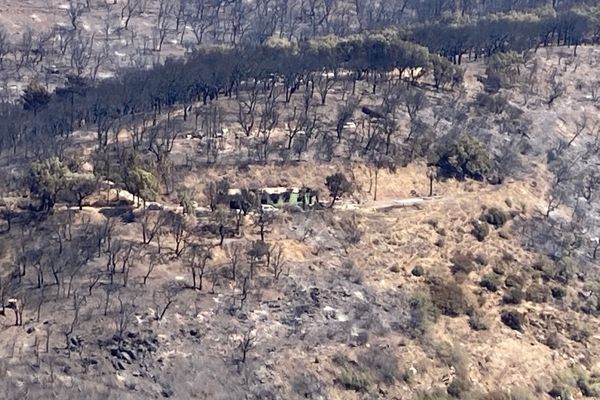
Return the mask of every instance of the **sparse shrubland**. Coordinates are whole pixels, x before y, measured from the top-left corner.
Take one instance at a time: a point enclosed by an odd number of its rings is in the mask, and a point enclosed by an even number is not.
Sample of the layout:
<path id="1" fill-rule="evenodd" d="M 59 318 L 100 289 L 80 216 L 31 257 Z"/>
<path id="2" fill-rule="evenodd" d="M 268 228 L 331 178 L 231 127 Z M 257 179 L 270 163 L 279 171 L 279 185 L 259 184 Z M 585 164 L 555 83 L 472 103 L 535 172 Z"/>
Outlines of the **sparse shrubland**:
<path id="1" fill-rule="evenodd" d="M 523 400 L 564 396 L 598 398 L 600 289 L 598 267 L 600 226 L 598 82 L 599 7 L 587 0 L 463 2 L 279 1 L 163 0 L 69 1 L 64 5 L 9 1 L 0 16 L 0 212 L 0 398 L 111 398 L 336 399 L 383 398 Z"/>

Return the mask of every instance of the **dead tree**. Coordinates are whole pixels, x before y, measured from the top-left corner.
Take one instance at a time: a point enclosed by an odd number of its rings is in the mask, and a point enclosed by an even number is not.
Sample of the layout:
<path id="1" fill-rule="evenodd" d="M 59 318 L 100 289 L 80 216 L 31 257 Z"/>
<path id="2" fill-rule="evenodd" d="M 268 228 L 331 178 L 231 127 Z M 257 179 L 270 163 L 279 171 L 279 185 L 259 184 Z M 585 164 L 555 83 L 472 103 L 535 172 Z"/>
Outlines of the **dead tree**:
<path id="1" fill-rule="evenodd" d="M 324 72 L 319 75 L 316 80 L 317 86 L 317 91 L 321 99 L 321 105 L 325 107 L 327 95 L 336 83 L 335 77 L 331 77 L 329 72 Z"/>
<path id="2" fill-rule="evenodd" d="M 176 213 L 171 213 L 170 220 L 169 230 L 173 238 L 175 243 L 175 247 L 174 252 L 176 257 L 179 258 L 186 248 L 189 242 L 189 240 L 192 234 L 192 227 L 193 221 L 191 221 L 189 217 L 187 218 L 183 215 Z"/>
<path id="3" fill-rule="evenodd" d="M 283 247 L 279 244 L 275 244 L 270 247 L 269 254 L 269 258 L 270 262 L 268 263 L 272 266 L 273 273 L 275 280 L 278 280 L 285 267 L 286 263 Z"/>
<path id="4" fill-rule="evenodd" d="M 225 247 L 225 252 L 229 261 L 231 268 L 231 278 L 234 282 L 236 280 L 237 272 L 238 267 L 242 259 L 244 252 L 244 247 L 239 243 L 231 243 Z"/>
<path id="5" fill-rule="evenodd" d="M 171 29 L 171 21 L 170 17 L 174 7 L 174 4 L 172 0 L 160 0 L 159 5 L 159 10 L 157 16 L 157 22 L 156 27 L 153 32 L 153 47 L 155 51 L 161 51 L 163 43 L 168 33 Z"/>
<path id="6" fill-rule="evenodd" d="M 141 13 L 142 0 L 126 0 L 126 1 L 122 8 L 121 13 L 121 19 L 124 20 L 124 29 L 128 29 L 131 18 Z"/>
<path id="7" fill-rule="evenodd" d="M 202 45 L 204 37 L 209 28 L 214 25 L 216 17 L 218 16 L 219 8 L 218 4 L 213 6 L 214 2 L 207 0 L 192 0 L 192 7 L 195 11 L 189 15 L 187 22 L 189 25 L 196 39 L 197 45 Z"/>
<path id="8" fill-rule="evenodd" d="M 69 0 L 67 11 L 68 17 L 74 31 L 78 29 L 77 23 L 79 18 L 82 14 L 85 9 L 85 5 L 81 3 L 77 0 Z"/>
<path id="9" fill-rule="evenodd" d="M 203 278 L 204 278 L 208 261 L 212 259 L 212 253 L 210 247 L 200 244 L 193 244 L 189 247 L 188 254 L 188 261 L 190 270 L 192 277 L 192 284 L 191 288 L 194 290 L 202 290 L 203 286 Z"/>
<path id="10" fill-rule="evenodd" d="M 180 289 L 179 285 L 168 282 L 163 284 L 160 289 L 153 292 L 153 299 L 155 311 L 155 319 L 160 322 L 164 317 L 169 307 L 173 304 Z"/>
<path id="11" fill-rule="evenodd" d="M 70 355 L 71 343 L 71 338 L 74 331 L 76 327 L 79 322 L 79 318 L 80 310 L 82 306 L 86 301 L 86 297 L 82 296 L 75 292 L 73 298 L 73 303 L 74 311 L 73 317 L 65 332 L 64 331 L 65 337 L 65 341 L 66 349 L 68 349 Z"/>
<path id="12" fill-rule="evenodd" d="M 113 315 L 113 320 L 115 324 L 115 333 L 120 342 L 129 327 L 133 319 L 133 313 L 135 309 L 135 305 L 133 302 L 129 303 L 125 303 L 119 295 L 118 297 L 119 307 Z"/>
<path id="13" fill-rule="evenodd" d="M 139 219 L 142 230 L 142 243 L 145 245 L 149 245 L 156 236 L 161 228 L 163 227 L 167 220 L 167 213 L 160 211 L 160 212 L 145 210 L 142 214 L 141 218 Z"/>
<path id="14" fill-rule="evenodd" d="M 241 354 L 240 363 L 244 364 L 246 362 L 247 356 L 251 349 L 255 348 L 256 342 L 256 332 L 251 329 L 247 329 L 249 330 L 245 331 L 240 341 L 239 347 Z"/>
<path id="15" fill-rule="evenodd" d="M 256 106 L 258 94 L 258 90 L 255 84 L 255 87 L 246 93 L 247 98 L 245 99 L 238 95 L 237 101 L 238 105 L 238 110 L 237 121 L 242 129 L 246 137 L 249 137 L 253 129 L 255 124 Z"/>
<path id="16" fill-rule="evenodd" d="M 153 272 L 156 266 L 163 263 L 163 258 L 158 254 L 152 254 L 147 258 L 149 258 L 147 262 L 147 269 L 146 273 L 143 278 L 143 282 L 141 282 L 145 285 L 152 272 Z"/>

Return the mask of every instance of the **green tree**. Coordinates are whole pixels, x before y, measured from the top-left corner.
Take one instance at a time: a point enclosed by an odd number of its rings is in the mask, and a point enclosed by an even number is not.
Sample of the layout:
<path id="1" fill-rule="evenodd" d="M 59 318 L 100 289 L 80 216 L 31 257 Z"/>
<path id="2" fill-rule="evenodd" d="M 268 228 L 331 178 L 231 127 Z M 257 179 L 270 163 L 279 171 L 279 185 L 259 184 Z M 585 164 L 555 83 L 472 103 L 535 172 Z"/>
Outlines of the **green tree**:
<path id="1" fill-rule="evenodd" d="M 437 151 L 436 159 L 434 164 L 438 167 L 441 176 L 450 177 L 462 180 L 466 178 L 471 178 L 477 180 L 483 180 L 491 169 L 491 162 L 485 145 L 476 139 L 466 134 L 457 138 L 447 137 L 443 140 Z"/>
<path id="2" fill-rule="evenodd" d="M 80 210 L 82 209 L 83 200 L 93 194 L 96 190 L 98 186 L 96 178 L 93 174 L 69 173 L 66 177 L 66 188 L 72 195 L 75 199 Z"/>
<path id="3" fill-rule="evenodd" d="M 127 190 L 137 198 L 138 207 L 140 203 L 141 198 L 145 205 L 145 201 L 154 201 L 158 196 L 160 189 L 159 183 L 156 177 L 150 172 L 139 166 L 127 170 L 125 173 L 123 182 Z"/>
<path id="4" fill-rule="evenodd" d="M 42 203 L 41 208 L 45 211 L 49 211 L 55 205 L 57 196 L 60 190 L 64 188 L 66 184 L 66 178 L 69 173 L 68 168 L 56 157 L 52 157 L 45 160 L 32 163 L 30 167 L 27 179 L 31 194 L 40 199 Z"/>
<path id="5" fill-rule="evenodd" d="M 458 67 L 453 64 L 447 59 L 436 54 L 430 54 L 430 60 L 436 91 L 449 85 L 453 88 L 453 87 L 462 83 L 463 79 L 463 71 Z"/>

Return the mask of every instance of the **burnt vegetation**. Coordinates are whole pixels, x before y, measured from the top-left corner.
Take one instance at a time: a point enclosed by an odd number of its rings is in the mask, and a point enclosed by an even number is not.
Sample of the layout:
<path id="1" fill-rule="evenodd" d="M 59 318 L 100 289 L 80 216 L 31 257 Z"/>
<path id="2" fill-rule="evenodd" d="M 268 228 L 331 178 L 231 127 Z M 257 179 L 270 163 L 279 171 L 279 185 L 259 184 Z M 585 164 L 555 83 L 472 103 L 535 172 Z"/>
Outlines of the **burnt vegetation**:
<path id="1" fill-rule="evenodd" d="M 6 383 L 0 391 L 1 398 L 88 395 L 92 398 L 387 398 L 409 396 L 416 399 L 483 398 L 495 399 L 570 398 L 571 392 L 594 398 L 600 391 L 596 329 L 600 315 L 599 253 L 600 123 L 597 119 L 600 76 L 571 81 L 578 70 L 596 71 L 599 64 L 600 10 L 595 1 L 310 0 L 306 1 L 139 0 L 89 1 L 71 0 L 61 8 L 64 21 L 48 30 L 23 29 L 18 35 L 0 26 L 0 267 L 0 376 Z M 506 365 L 504 352 L 522 342 L 547 364 L 553 381 L 538 379 L 526 388 L 487 390 L 492 383 L 474 381 L 474 368 L 501 380 L 496 365 Z"/>

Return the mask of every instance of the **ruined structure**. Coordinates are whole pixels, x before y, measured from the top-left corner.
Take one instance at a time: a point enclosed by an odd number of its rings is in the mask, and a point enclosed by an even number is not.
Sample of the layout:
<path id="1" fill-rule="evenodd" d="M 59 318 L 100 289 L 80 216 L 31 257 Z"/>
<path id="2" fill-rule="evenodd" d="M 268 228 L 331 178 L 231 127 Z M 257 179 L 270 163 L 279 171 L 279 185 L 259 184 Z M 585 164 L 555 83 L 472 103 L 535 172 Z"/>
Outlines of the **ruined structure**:
<path id="1" fill-rule="evenodd" d="M 306 187 L 271 187 L 269 188 L 237 189 L 229 189 L 228 194 L 230 207 L 234 209 L 240 209 L 247 210 L 255 206 L 268 204 L 277 207 L 282 207 L 287 205 L 292 206 L 298 206 L 306 209 L 315 205 L 317 200 L 317 193 L 311 189 Z"/>

